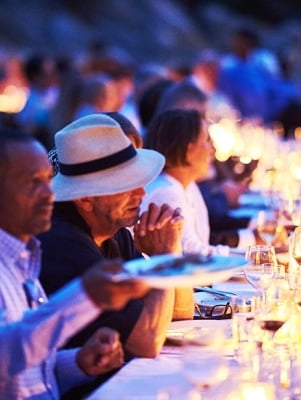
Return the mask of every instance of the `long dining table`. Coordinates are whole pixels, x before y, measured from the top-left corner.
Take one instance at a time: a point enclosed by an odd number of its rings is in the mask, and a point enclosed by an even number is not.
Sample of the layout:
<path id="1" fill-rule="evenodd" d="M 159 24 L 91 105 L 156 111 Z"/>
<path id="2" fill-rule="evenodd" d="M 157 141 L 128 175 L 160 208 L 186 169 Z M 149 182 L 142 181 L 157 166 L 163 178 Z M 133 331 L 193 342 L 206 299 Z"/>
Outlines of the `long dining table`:
<path id="1" fill-rule="evenodd" d="M 189 397 L 174 397 L 163 394 L 170 392 L 171 388 L 177 388 L 181 390 L 188 390 L 189 384 L 183 373 L 183 347 L 167 341 L 158 356 L 152 359 L 144 358 L 135 358 L 123 366 L 119 371 L 87 397 L 85 400 L 185 400 Z M 224 353 L 229 367 L 229 374 L 226 380 L 208 391 L 205 398 L 215 400 L 228 400 L 227 396 L 236 389 L 240 379 L 241 372 L 235 359 L 232 336 L 232 319 L 214 320 L 195 319 L 188 321 L 178 321 L 172 322 L 167 333 L 175 331 L 184 333 L 196 327 L 208 327 L 223 331 L 227 339 Z M 255 294 L 255 289 L 245 280 L 242 270 L 226 281 L 212 285 L 213 289 L 234 293 L 238 296 L 251 296 Z M 247 196 L 240 210 L 232 214 L 254 216 L 263 203 L 254 203 L 255 199 L 251 198 L 254 208 L 250 207 L 250 200 Z M 288 399 L 283 395 L 272 397 L 257 396 L 259 392 L 255 392 L 254 396 L 249 397 L 228 397 L 233 400 L 247 399 L 270 400 L 279 400 Z M 242 249 L 234 249 L 233 254 L 241 254 Z M 195 293 L 197 303 L 199 294 Z M 194 400 L 198 400 L 198 397 L 190 397 Z M 283 257 L 287 260 L 287 254 Z"/>
<path id="2" fill-rule="evenodd" d="M 182 363 L 183 347 L 175 344 L 171 340 L 171 344 L 166 343 L 157 357 L 153 359 L 143 358 L 135 358 L 122 367 L 116 374 L 87 397 L 87 400 L 160 400 L 161 394 L 175 387 L 182 389 L 187 389 L 189 385 L 183 375 Z M 229 363 L 230 371 L 226 387 L 222 384 L 212 390 L 208 395 L 214 400 L 225 399 L 225 390 L 228 391 L 235 385 L 231 378 L 232 374 L 236 375 L 236 364 L 233 357 L 233 348 L 231 340 L 232 328 L 232 323 L 231 319 L 216 320 L 195 320 L 178 321 L 172 322 L 167 333 L 171 334 L 175 332 L 184 334 L 188 331 L 196 327 L 212 327 L 218 330 L 223 330 L 227 339 L 227 343 L 225 355 Z M 242 277 L 212 286 L 219 290 L 230 290 L 240 295 L 250 295 L 254 292 L 254 288 L 246 281 Z"/>
<path id="3" fill-rule="evenodd" d="M 188 384 L 183 375 L 181 359 L 182 359 L 182 347 L 178 346 L 164 345 L 159 356 L 153 359 L 141 358 L 135 358 L 126 365 L 108 381 L 93 392 L 87 399 L 92 400 L 117 400 L 121 399 L 126 400 L 156 400 L 160 399 L 160 393 L 175 387 L 183 389 L 188 388 Z M 170 326 L 179 329 L 189 329 L 198 326 L 213 326 L 217 329 L 231 329 L 231 320 L 216 321 L 210 320 L 211 321 L 191 320 L 193 321 L 180 321 L 185 323 L 180 326 L 177 323 Z"/>

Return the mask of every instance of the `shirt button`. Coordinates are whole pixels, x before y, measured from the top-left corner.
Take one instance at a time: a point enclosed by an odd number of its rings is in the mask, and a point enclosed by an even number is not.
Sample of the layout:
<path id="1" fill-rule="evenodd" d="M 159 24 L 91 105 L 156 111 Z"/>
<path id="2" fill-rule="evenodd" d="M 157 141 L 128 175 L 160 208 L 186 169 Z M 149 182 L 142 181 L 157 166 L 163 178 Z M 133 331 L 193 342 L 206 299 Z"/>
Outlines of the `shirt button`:
<path id="1" fill-rule="evenodd" d="M 20 258 L 24 259 L 28 259 L 29 257 L 29 252 L 27 250 L 23 250 L 20 254 Z"/>

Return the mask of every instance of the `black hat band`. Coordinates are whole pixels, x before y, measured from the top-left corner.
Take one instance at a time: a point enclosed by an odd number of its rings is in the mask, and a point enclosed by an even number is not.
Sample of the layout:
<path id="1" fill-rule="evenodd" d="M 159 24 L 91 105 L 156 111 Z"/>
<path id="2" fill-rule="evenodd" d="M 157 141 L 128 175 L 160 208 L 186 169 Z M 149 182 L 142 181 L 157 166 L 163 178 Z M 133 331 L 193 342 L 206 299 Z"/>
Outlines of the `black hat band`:
<path id="1" fill-rule="evenodd" d="M 135 149 L 131 143 L 128 147 L 115 153 L 105 157 L 94 160 L 76 164 L 64 164 L 59 162 L 59 172 L 63 175 L 69 176 L 73 176 L 82 175 L 99 171 L 107 169 L 121 164 L 129 160 L 134 157 L 137 153 Z"/>

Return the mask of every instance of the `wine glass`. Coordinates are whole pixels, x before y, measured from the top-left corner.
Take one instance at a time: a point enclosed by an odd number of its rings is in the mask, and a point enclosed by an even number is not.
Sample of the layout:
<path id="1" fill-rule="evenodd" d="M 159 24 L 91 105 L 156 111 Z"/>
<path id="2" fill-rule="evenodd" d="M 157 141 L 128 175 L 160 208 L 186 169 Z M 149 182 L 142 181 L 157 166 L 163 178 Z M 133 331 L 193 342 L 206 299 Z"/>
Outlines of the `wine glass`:
<path id="1" fill-rule="evenodd" d="M 301 266 L 301 225 L 294 230 L 291 241 L 291 252 L 292 256 L 295 260 L 300 268 Z"/>
<path id="2" fill-rule="evenodd" d="M 300 298 L 301 276 L 301 225 L 295 229 L 293 233 L 289 239 L 289 269 L 288 273 L 289 285 L 292 290 L 294 295 L 296 299 L 296 303 L 301 304 Z"/>
<path id="3" fill-rule="evenodd" d="M 220 330 L 209 328 L 194 328 L 185 336 L 183 355 L 183 371 L 184 375 L 188 381 L 196 390 L 200 390 L 202 394 L 202 400 L 206 400 L 206 394 L 212 387 L 221 383 L 228 377 L 229 370 L 228 363 L 223 353 L 223 349 L 225 344 L 225 334 Z"/>
<path id="4" fill-rule="evenodd" d="M 273 246 L 266 244 L 262 244 L 264 245 L 252 245 L 247 248 L 245 256 L 246 260 L 248 260 L 250 264 L 255 265 L 257 265 L 265 263 L 272 263 L 276 264 L 277 262 L 276 257 L 275 250 Z"/>
<path id="5" fill-rule="evenodd" d="M 283 224 L 288 234 L 289 234 L 293 233 L 296 228 L 300 225 L 301 221 L 301 199 L 299 198 L 291 198 L 287 199 L 282 199 L 281 204 L 281 212 L 280 212 L 282 220 L 283 220 Z"/>
<path id="6" fill-rule="evenodd" d="M 262 295 L 265 301 L 266 299 L 266 291 L 270 286 L 274 278 L 275 274 L 275 267 L 277 264 L 275 252 L 273 246 L 267 245 L 252 245 L 247 249 L 246 254 L 246 258 L 248 262 L 244 267 L 244 272 L 245 276 L 248 281 L 257 291 L 261 292 Z"/>
<path id="7" fill-rule="evenodd" d="M 262 210 L 258 212 L 257 221 L 257 230 L 260 237 L 268 244 L 272 244 L 275 239 L 277 234 L 281 229 L 278 218 L 278 212 L 275 210 Z"/>
<path id="8" fill-rule="evenodd" d="M 258 322 L 261 329 L 268 332 L 271 340 L 273 340 L 276 332 L 280 329 L 283 324 L 288 320 L 291 315 L 292 309 L 292 304 L 288 296 L 287 298 L 275 299 L 269 299 L 269 301 L 264 303 L 259 311 L 257 315 Z"/>

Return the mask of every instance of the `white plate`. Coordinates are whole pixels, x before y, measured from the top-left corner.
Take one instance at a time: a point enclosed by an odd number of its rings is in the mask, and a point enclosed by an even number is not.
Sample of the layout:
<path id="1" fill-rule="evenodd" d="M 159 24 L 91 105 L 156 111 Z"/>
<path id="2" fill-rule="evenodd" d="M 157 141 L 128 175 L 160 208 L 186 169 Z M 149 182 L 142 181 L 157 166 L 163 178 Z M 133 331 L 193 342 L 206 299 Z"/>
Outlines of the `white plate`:
<path id="1" fill-rule="evenodd" d="M 185 336 L 191 331 L 195 328 L 212 328 L 222 330 L 228 338 L 231 337 L 231 333 L 232 333 L 231 329 L 232 325 L 231 324 L 231 319 L 227 320 L 198 320 L 176 321 L 172 322 L 169 327 L 167 331 L 166 338 L 166 344 L 174 345 L 178 346 L 183 344 Z"/>
<path id="2" fill-rule="evenodd" d="M 150 286 L 159 288 L 178 287 L 202 285 L 209 285 L 229 279 L 237 269 L 246 263 L 244 257 L 234 256 L 223 256 L 215 255 L 211 257 L 209 261 L 197 263 L 189 261 L 189 257 L 177 257 L 169 254 L 165 255 L 154 256 L 147 260 L 142 258 L 133 260 L 125 263 L 124 266 L 125 272 L 117 275 L 117 279 L 126 279 L 130 277 L 134 277 L 142 280 Z M 172 267 L 175 261 L 177 267 Z"/>

